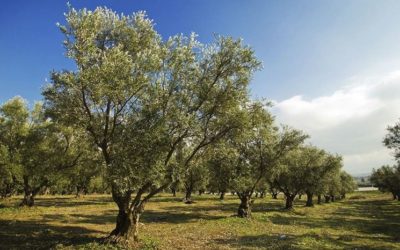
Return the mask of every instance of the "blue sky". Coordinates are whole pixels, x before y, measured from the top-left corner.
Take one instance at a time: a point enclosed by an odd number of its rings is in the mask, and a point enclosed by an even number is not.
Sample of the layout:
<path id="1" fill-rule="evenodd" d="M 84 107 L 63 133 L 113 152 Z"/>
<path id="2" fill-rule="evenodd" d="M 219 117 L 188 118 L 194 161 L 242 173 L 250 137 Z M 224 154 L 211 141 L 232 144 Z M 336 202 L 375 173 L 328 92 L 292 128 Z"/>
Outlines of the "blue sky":
<path id="1" fill-rule="evenodd" d="M 277 102 L 274 111 L 278 121 L 306 130 L 314 138 L 310 141 L 345 156 L 345 167 L 354 173 L 363 173 L 390 160 L 390 156 L 380 143 L 386 125 L 394 123 L 400 114 L 395 97 L 389 103 L 387 95 L 377 95 L 378 92 L 391 93 L 398 89 L 397 72 L 400 68 L 400 1 L 339 0 L 333 1 L 317 1 L 215 0 L 153 0 L 74 1 L 69 1 L 75 8 L 103 6 L 127 14 L 144 9 L 155 22 L 157 31 L 165 38 L 173 34 L 196 32 L 203 43 L 211 40 L 214 33 L 244 38 L 244 42 L 254 48 L 259 59 L 263 61 L 264 69 L 256 74 L 251 86 L 253 96 L 266 98 Z M 63 38 L 55 24 L 64 22 L 63 12 L 67 10 L 66 1 L 43 0 L 39 1 L 28 1 L 15 0 L 0 2 L 0 103 L 16 95 L 20 95 L 31 102 L 41 99 L 40 90 L 51 70 L 70 69 L 74 66 L 63 54 L 62 42 Z M 347 137 L 360 130 L 357 126 L 369 127 L 364 133 L 360 133 L 355 141 L 338 140 L 338 136 Z M 376 123 L 377 115 L 388 114 L 379 118 L 381 122 Z M 374 158 L 365 160 L 366 155 Z M 394 82 L 385 86 L 384 82 Z"/>

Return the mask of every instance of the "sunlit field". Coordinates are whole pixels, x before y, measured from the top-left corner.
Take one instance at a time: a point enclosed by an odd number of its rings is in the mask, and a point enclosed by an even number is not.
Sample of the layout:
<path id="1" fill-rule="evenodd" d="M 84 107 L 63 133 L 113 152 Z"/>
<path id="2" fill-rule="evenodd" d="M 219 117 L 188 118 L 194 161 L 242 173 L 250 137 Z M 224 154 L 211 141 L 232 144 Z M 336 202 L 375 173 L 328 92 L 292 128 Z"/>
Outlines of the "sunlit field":
<path id="1" fill-rule="evenodd" d="M 400 202 L 391 200 L 391 196 L 375 192 L 359 192 L 351 194 L 344 200 L 308 208 L 304 207 L 305 200 L 296 200 L 294 209 L 290 211 L 283 210 L 284 202 L 283 197 L 274 200 L 269 197 L 255 200 L 251 219 L 245 219 L 234 216 L 239 202 L 236 196 L 226 195 L 225 201 L 220 201 L 217 196 L 210 195 L 194 196 L 195 203 L 188 205 L 183 203 L 179 197 L 175 198 L 168 194 L 162 194 L 149 202 L 141 220 L 139 249 L 146 249 L 400 249 Z M 71 196 L 39 196 L 33 208 L 18 208 L 21 197 L 15 197 L 1 201 L 0 216 L 0 249 L 108 249 L 117 247 L 98 243 L 114 228 L 117 210 L 109 195 L 90 195 L 78 199 Z"/>

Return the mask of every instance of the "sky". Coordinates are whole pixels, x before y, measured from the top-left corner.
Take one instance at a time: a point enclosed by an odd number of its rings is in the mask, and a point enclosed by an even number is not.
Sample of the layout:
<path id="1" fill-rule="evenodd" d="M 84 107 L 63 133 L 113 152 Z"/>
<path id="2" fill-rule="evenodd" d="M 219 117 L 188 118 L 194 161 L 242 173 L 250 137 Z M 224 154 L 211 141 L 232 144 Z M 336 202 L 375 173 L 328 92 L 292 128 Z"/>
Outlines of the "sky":
<path id="1" fill-rule="evenodd" d="M 332 152 L 343 155 L 345 170 L 355 175 L 366 174 L 384 164 L 393 164 L 392 155 L 381 143 L 386 127 L 398 121 L 400 114 L 400 1 L 350 0 L 321 1 L 303 0 L 299 1 L 235 0 L 135 0 L 83 1 L 71 0 L 72 7 L 93 9 L 97 6 L 106 6 L 118 12 L 128 14 L 143 9 L 156 24 L 155 29 L 165 38 L 180 33 L 186 34 L 197 33 L 200 41 L 208 44 L 216 33 L 244 39 L 244 43 L 254 48 L 256 55 L 263 63 L 263 70 L 256 73 L 251 84 L 251 94 L 253 98 L 265 98 L 274 102 L 272 110 L 278 123 L 286 124 L 303 130 L 312 137 L 308 142 Z M 42 99 L 40 93 L 51 70 L 74 69 L 73 63 L 65 57 L 62 44 L 63 36 L 56 26 L 56 22 L 65 23 L 63 14 L 67 9 L 67 1 L 43 0 L 39 1 L 5 0 L 0 3 L 0 104 L 19 94 L 31 103 Z"/>

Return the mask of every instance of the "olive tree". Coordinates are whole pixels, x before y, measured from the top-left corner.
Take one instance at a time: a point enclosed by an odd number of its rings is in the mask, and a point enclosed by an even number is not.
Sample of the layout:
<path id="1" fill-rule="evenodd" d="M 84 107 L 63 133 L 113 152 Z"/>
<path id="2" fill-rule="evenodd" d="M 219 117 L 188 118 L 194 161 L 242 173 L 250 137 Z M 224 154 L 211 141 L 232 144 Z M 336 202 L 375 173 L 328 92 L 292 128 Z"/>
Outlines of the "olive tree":
<path id="1" fill-rule="evenodd" d="M 370 178 L 370 179 L 374 186 L 378 187 L 378 189 L 382 192 L 390 192 L 392 195 L 394 200 L 395 199 L 397 198 L 400 202 L 400 166 L 393 166 L 393 167 L 386 165 L 384 165 L 378 169 L 374 169 Z"/>
<path id="2" fill-rule="evenodd" d="M 400 160 L 400 122 L 399 122 L 392 126 L 388 126 L 387 129 L 388 133 L 386 135 L 383 140 L 384 145 L 390 149 L 394 150 L 394 156 L 396 160 Z"/>
<path id="3" fill-rule="evenodd" d="M 295 148 L 305 140 L 306 136 L 302 132 L 285 127 L 281 130 L 274 124 L 274 120 L 272 116 L 261 102 L 253 102 L 247 104 L 245 109 L 247 114 L 243 117 L 244 123 L 240 129 L 226 138 L 225 149 L 217 149 L 220 157 L 224 156 L 226 150 L 232 151 L 227 156 L 231 158 L 229 162 L 231 166 L 229 175 L 231 176 L 231 187 L 239 197 L 240 203 L 237 214 L 240 217 L 251 217 L 251 212 L 252 196 L 257 188 L 267 176 L 271 175 L 278 161 L 288 152 Z"/>
<path id="4" fill-rule="evenodd" d="M 346 198 L 346 194 L 349 193 L 350 193 L 357 189 L 357 184 L 353 177 L 351 175 L 344 171 L 341 171 L 340 174 L 340 192 L 339 190 L 340 195 L 340 199 L 342 199 Z M 400 177 L 398 180 L 400 181 Z"/>
<path id="5" fill-rule="evenodd" d="M 305 153 L 304 157 L 308 158 L 308 162 L 303 170 L 304 174 L 302 178 L 304 182 L 304 187 L 303 191 L 306 193 L 307 197 L 306 206 L 310 207 L 314 205 L 313 200 L 313 196 L 319 192 L 323 187 L 325 178 L 331 173 L 337 172 L 340 170 L 342 158 L 337 155 L 333 155 L 314 147 L 309 147 Z"/>
<path id="6" fill-rule="evenodd" d="M 70 9 L 66 15 L 67 23 L 59 27 L 66 37 L 64 43 L 69 57 L 75 61 L 78 70 L 53 72 L 51 82 L 44 90 L 45 102 L 48 113 L 54 120 L 85 129 L 94 144 L 101 150 L 107 171 L 107 178 L 112 190 L 112 196 L 119 209 L 115 227 L 107 240 L 111 242 L 129 242 L 138 239 L 139 219 L 149 199 L 171 184 L 171 168 L 185 169 L 189 167 L 192 161 L 208 147 L 223 137 L 240 123 L 241 104 L 248 99 L 248 85 L 253 73 L 260 65 L 251 49 L 243 45 L 241 41 L 230 38 L 217 37 L 211 45 L 202 45 L 196 39 L 195 34 L 189 37 L 175 36 L 163 41 L 158 33 L 154 30 L 152 21 L 141 11 L 130 16 L 120 15 L 106 8 L 98 8 L 94 11 Z M 177 150 L 180 143 L 188 144 L 190 149 L 180 160 Z"/>
<path id="7" fill-rule="evenodd" d="M 34 206 L 34 197 L 45 187 L 49 187 L 57 178 L 60 174 L 62 170 L 76 165 L 81 155 L 82 141 L 77 138 L 76 132 L 68 128 L 61 126 L 45 118 L 43 109 L 40 103 L 35 104 L 33 109 L 29 110 L 27 104 L 22 98 L 16 97 L 5 103 L 0 109 L 0 113 L 2 120 L 0 127 L 2 134 L 0 141 L 8 149 L 1 155 L 8 155 L 9 160 L 4 163 L 14 170 L 12 174 L 15 181 L 19 182 L 24 191 L 24 197 L 21 205 Z M 79 140 L 79 148 L 77 144 Z"/>

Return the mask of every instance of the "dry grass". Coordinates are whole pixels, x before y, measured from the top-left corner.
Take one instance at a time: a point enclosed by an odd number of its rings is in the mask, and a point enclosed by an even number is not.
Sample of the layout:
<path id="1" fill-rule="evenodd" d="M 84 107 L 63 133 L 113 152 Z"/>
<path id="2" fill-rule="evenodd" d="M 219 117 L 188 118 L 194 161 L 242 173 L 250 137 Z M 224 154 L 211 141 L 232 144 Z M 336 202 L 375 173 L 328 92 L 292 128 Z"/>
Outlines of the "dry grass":
<path id="1" fill-rule="evenodd" d="M 142 224 L 140 229 L 141 241 L 138 247 L 144 249 L 400 249 L 400 202 L 390 200 L 390 196 L 374 192 L 363 192 L 364 199 L 351 199 L 359 194 L 350 195 L 348 199 L 330 204 L 317 205 L 313 208 L 304 207 L 304 200 L 298 200 L 293 211 L 283 211 L 283 198 L 276 200 L 268 198 L 256 200 L 253 209 L 253 218 L 249 220 L 234 217 L 238 204 L 236 197 L 227 195 L 224 202 L 219 201 L 217 196 L 206 195 L 195 197 L 196 203 L 189 205 L 185 204 L 178 198 L 174 198 L 167 194 L 154 198 L 147 206 L 141 220 Z M 44 196 L 37 199 L 36 206 L 32 208 L 20 208 L 16 206 L 20 197 L 4 200 L 0 209 L 0 249 L 108 249 L 117 247 L 105 246 L 98 243 L 101 238 L 106 236 L 114 227 L 116 207 L 108 195 L 91 195 L 77 200 L 71 196 Z"/>

